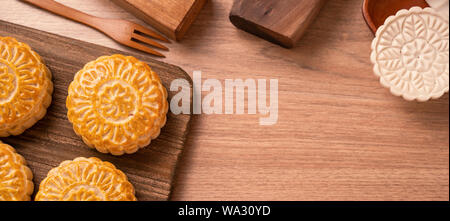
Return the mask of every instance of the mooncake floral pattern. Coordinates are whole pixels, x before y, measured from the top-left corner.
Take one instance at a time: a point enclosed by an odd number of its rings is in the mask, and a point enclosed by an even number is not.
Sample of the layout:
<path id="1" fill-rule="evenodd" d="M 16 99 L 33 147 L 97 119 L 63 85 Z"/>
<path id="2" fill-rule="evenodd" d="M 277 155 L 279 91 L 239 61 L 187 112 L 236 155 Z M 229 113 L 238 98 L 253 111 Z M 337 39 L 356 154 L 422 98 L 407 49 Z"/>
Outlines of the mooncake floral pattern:
<path id="1" fill-rule="evenodd" d="M 9 69 L 9 67 L 4 64 L 3 65 L 5 66 L 0 66 L 0 101 L 2 102 L 6 102 L 10 98 L 14 96 L 15 92 L 14 92 L 17 87 L 16 82 L 16 77 Z"/>
<path id="2" fill-rule="evenodd" d="M 26 163 L 24 159 L 21 155 L 17 154 L 15 150 L 10 145 L 4 144 L 0 142 L 0 201 L 29 201 L 34 188 L 32 180 L 33 176 L 31 170 L 24 164 Z"/>
<path id="3" fill-rule="evenodd" d="M 134 186 L 127 179 L 126 175 L 110 163 L 102 161 L 97 158 L 85 158 L 81 157 L 70 161 L 66 161 L 60 164 L 60 166 L 53 169 L 49 172 L 47 177 L 43 180 L 35 199 L 37 201 L 136 201 Z"/>
<path id="4" fill-rule="evenodd" d="M 431 8 L 422 9 L 418 7 L 414 7 L 409 10 L 401 10 L 394 16 L 389 17 L 385 22 L 386 23 L 377 30 L 376 37 L 372 44 L 372 50 L 371 59 L 374 64 L 374 72 L 380 77 L 380 81 L 384 86 L 389 88 L 394 95 L 402 96 L 407 100 L 412 100 L 425 101 L 431 98 L 440 98 L 449 88 L 449 30 L 448 21 L 442 17 Z"/>
<path id="5" fill-rule="evenodd" d="M 82 137 L 85 143 L 103 153 L 110 153 L 114 155 L 121 155 L 125 153 L 135 153 L 138 149 L 146 146 L 159 135 L 161 127 L 165 126 L 168 107 L 167 92 L 156 73 L 151 70 L 149 66 L 133 57 L 126 57 L 122 55 L 103 56 L 94 61 L 89 63 L 80 71 L 76 75 L 69 88 L 69 94 L 67 98 L 68 118 L 73 124 L 75 132 Z"/>
<path id="6" fill-rule="evenodd" d="M 51 73 L 43 63 L 39 55 L 32 51 L 28 45 L 19 42 L 13 38 L 7 37 L 0 37 L 0 137 L 5 137 L 11 135 L 16 135 L 20 134 L 26 129 L 30 127 L 44 116 L 47 108 L 51 102 L 51 96 L 53 89 L 53 85 L 51 81 Z"/>

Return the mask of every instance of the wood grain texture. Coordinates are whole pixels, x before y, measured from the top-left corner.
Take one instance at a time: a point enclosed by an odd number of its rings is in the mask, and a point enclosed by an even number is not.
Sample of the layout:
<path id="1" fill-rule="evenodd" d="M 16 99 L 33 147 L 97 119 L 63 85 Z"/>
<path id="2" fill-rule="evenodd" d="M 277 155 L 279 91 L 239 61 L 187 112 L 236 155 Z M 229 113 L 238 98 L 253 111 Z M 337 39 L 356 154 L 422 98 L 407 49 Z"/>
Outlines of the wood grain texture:
<path id="1" fill-rule="evenodd" d="M 143 56 L 132 53 L 127 53 L 35 30 L 5 22 L 0 20 L 0 36 L 10 36 L 28 44 L 41 56 L 53 75 L 54 90 L 52 104 L 49 108 L 46 117 L 20 136 L 9 137 L 0 139 L 15 148 L 26 160 L 34 175 L 35 190 L 37 190 L 40 183 L 46 176 L 50 169 L 59 165 L 62 161 L 71 160 L 77 157 L 96 157 L 112 163 L 126 174 L 136 190 L 136 197 L 140 200 L 167 200 L 171 192 L 175 169 L 189 130 L 190 115 L 174 115 L 169 113 L 166 125 L 161 131 L 161 135 L 148 146 L 134 154 L 116 157 L 108 154 L 102 154 L 93 149 L 88 148 L 72 129 L 72 125 L 67 118 L 66 100 L 68 88 L 76 72 L 81 69 L 86 63 L 104 55 L 121 54 L 130 55 L 148 63 L 154 71 L 158 73 L 165 87 L 170 89 L 170 82 L 175 79 L 185 79 L 191 82 L 190 78 L 184 71 L 177 67 L 153 60 L 147 56 Z M 169 91 L 169 99 L 175 94 Z"/>
<path id="2" fill-rule="evenodd" d="M 184 35 L 195 19 L 206 2 L 206 0 L 163 0 L 165 1 L 157 0 L 113 0 L 115 3 L 131 13 L 154 27 L 169 37 L 175 40 L 180 40 Z"/>
<path id="3" fill-rule="evenodd" d="M 279 120 L 275 126 L 259 126 L 257 115 L 193 115 L 191 129 L 177 172 L 174 189 L 171 199 L 176 200 L 449 200 L 449 95 L 426 103 L 409 102 L 391 95 L 389 91 L 381 86 L 373 72 L 369 57 L 373 35 L 361 16 L 361 0 L 333 0 L 326 3 L 311 26 L 294 48 L 287 50 L 236 28 L 228 20 L 233 1 L 227 0 L 212 0 L 207 3 L 181 43 L 170 44 L 171 51 L 163 61 L 178 65 L 190 74 L 195 70 L 201 70 L 204 78 L 228 79 L 243 78 L 277 78 L 279 82 Z M 96 31 L 29 6 L 18 1 L 0 0 L 1 7 L 9 8 L 0 14 L 0 19 L 126 51 L 132 51 L 116 43 Z M 59 2 L 92 14 L 112 18 L 121 18 L 145 24 L 108 0 L 99 0 L 82 3 L 78 0 L 59 0 Z"/>
<path id="4" fill-rule="evenodd" d="M 282 1 L 274 0 L 267 0 L 263 1 L 257 0 L 235 0 L 230 13 L 230 21 L 237 27 L 250 33 L 254 34 L 274 43 L 279 44 L 285 47 L 290 48 L 294 47 L 297 42 L 305 32 L 316 16 L 325 2 L 325 0 L 286 0 Z"/>

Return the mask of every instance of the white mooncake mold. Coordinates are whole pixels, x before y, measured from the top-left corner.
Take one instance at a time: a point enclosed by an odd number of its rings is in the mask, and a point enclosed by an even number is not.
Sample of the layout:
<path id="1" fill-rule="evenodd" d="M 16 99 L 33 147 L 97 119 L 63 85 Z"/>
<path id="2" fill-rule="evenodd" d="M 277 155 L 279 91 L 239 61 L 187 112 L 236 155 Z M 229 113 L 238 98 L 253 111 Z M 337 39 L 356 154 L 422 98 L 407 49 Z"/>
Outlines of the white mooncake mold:
<path id="1" fill-rule="evenodd" d="M 385 87 L 390 88 L 391 93 L 397 96 L 401 96 L 407 100 L 426 101 L 430 99 L 436 99 L 440 97 L 449 90 L 449 28 L 448 21 L 442 16 L 434 10 L 430 8 L 423 9 L 418 7 L 414 7 L 409 10 L 401 10 L 394 16 L 389 17 L 385 22 L 377 31 L 376 36 L 372 43 L 372 47 L 371 60 L 374 65 L 373 69 L 375 74 L 380 77 L 380 83 Z"/>
<path id="2" fill-rule="evenodd" d="M 446 17 L 448 21 L 449 15 L 449 0 L 426 0 L 427 3 L 434 9 L 442 15 Z"/>

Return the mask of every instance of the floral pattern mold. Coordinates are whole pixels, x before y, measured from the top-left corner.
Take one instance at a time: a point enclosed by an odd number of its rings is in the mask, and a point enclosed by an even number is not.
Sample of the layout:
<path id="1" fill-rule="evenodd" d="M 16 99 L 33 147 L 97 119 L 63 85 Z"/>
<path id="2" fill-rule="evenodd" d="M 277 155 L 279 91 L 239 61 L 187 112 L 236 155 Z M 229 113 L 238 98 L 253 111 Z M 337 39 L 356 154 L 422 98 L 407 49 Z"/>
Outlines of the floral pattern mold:
<path id="1" fill-rule="evenodd" d="M 64 161 L 57 167 L 52 169 L 41 183 L 35 198 L 36 201 L 136 201 L 135 190 L 123 172 L 119 170 L 112 164 L 93 157 L 89 158 L 78 157 L 72 161 Z"/>
<path id="2" fill-rule="evenodd" d="M 85 65 L 85 67 L 76 74 L 74 80 L 70 85 L 66 103 L 69 121 L 73 123 L 74 130 L 89 147 L 96 148 L 99 152 L 117 155 L 130 154 L 150 144 L 151 140 L 159 136 L 161 128 L 165 125 L 168 110 L 167 91 L 162 84 L 159 77 L 146 63 L 142 62 L 131 56 L 126 57 L 122 55 L 102 56 L 96 60 Z"/>
<path id="3" fill-rule="evenodd" d="M 372 43 L 372 49 L 371 60 L 374 64 L 374 73 L 380 77 L 380 83 L 384 86 L 390 89 L 391 93 L 397 96 L 401 96 L 407 100 L 426 101 L 430 99 L 436 99 L 440 97 L 449 90 L 449 25 L 447 20 L 434 10 L 430 8 L 423 9 L 418 7 L 414 7 L 409 10 L 399 10 L 395 16 L 390 17 L 384 22 L 386 23 L 377 30 L 376 37 Z"/>
<path id="4" fill-rule="evenodd" d="M 10 37 L 0 37 L 0 137 L 6 137 L 12 135 L 19 135 L 32 126 L 38 121 L 44 117 L 52 99 L 53 86 L 51 73 L 45 65 L 39 55 L 35 52 L 26 44 L 19 42 L 15 39 Z"/>

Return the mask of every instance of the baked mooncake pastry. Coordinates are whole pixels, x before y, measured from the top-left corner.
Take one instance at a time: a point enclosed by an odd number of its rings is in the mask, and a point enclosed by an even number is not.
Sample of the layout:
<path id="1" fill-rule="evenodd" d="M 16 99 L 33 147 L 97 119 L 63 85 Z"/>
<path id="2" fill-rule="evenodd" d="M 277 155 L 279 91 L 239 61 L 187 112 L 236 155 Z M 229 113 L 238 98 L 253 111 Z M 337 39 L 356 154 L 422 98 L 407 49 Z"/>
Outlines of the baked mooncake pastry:
<path id="1" fill-rule="evenodd" d="M 431 8 L 424 8 L 414 7 L 409 10 L 401 10 L 394 16 L 389 17 L 385 22 L 378 30 L 372 44 L 372 50 L 371 59 L 374 64 L 374 71 L 376 75 L 380 77 L 380 81 L 382 85 L 390 89 L 391 93 L 395 95 L 400 96 L 407 100 L 411 100 L 426 101 L 432 98 L 435 99 L 440 97 L 449 90 L 449 27 L 448 20 Z"/>
<path id="2" fill-rule="evenodd" d="M 53 85 L 51 80 L 52 76 L 49 70 L 45 65 L 39 55 L 35 52 L 26 44 L 19 42 L 15 39 L 10 37 L 0 37 L 0 137 L 6 137 L 12 135 L 19 135 L 32 126 L 38 121 L 44 117 L 47 109 L 51 102 L 52 97 Z"/>
<path id="3" fill-rule="evenodd" d="M 97 158 L 85 158 L 81 157 L 70 161 L 63 161 L 58 167 L 51 169 L 46 178 L 41 183 L 34 201 L 136 201 L 135 192 L 134 188 L 123 172 L 119 170 L 111 163 L 102 161 Z"/>
<path id="4" fill-rule="evenodd" d="M 101 57 L 85 65 L 85 67 L 76 74 L 74 80 L 70 85 L 66 105 L 67 105 L 69 121 L 73 123 L 74 130 L 88 146 L 92 147 L 103 153 L 110 153 L 114 155 L 130 154 L 150 144 L 151 140 L 159 136 L 161 128 L 165 125 L 168 109 L 167 92 L 157 74 L 151 70 L 149 66 L 133 57 L 126 57 L 122 55 L 114 55 Z"/>
<path id="5" fill-rule="evenodd" d="M 26 166 L 26 162 L 24 158 L 15 151 L 15 149 L 8 145 L 0 142 L 0 201 L 30 201 L 30 196 L 33 192 L 34 186 L 32 181 L 33 177 L 31 170 Z"/>

